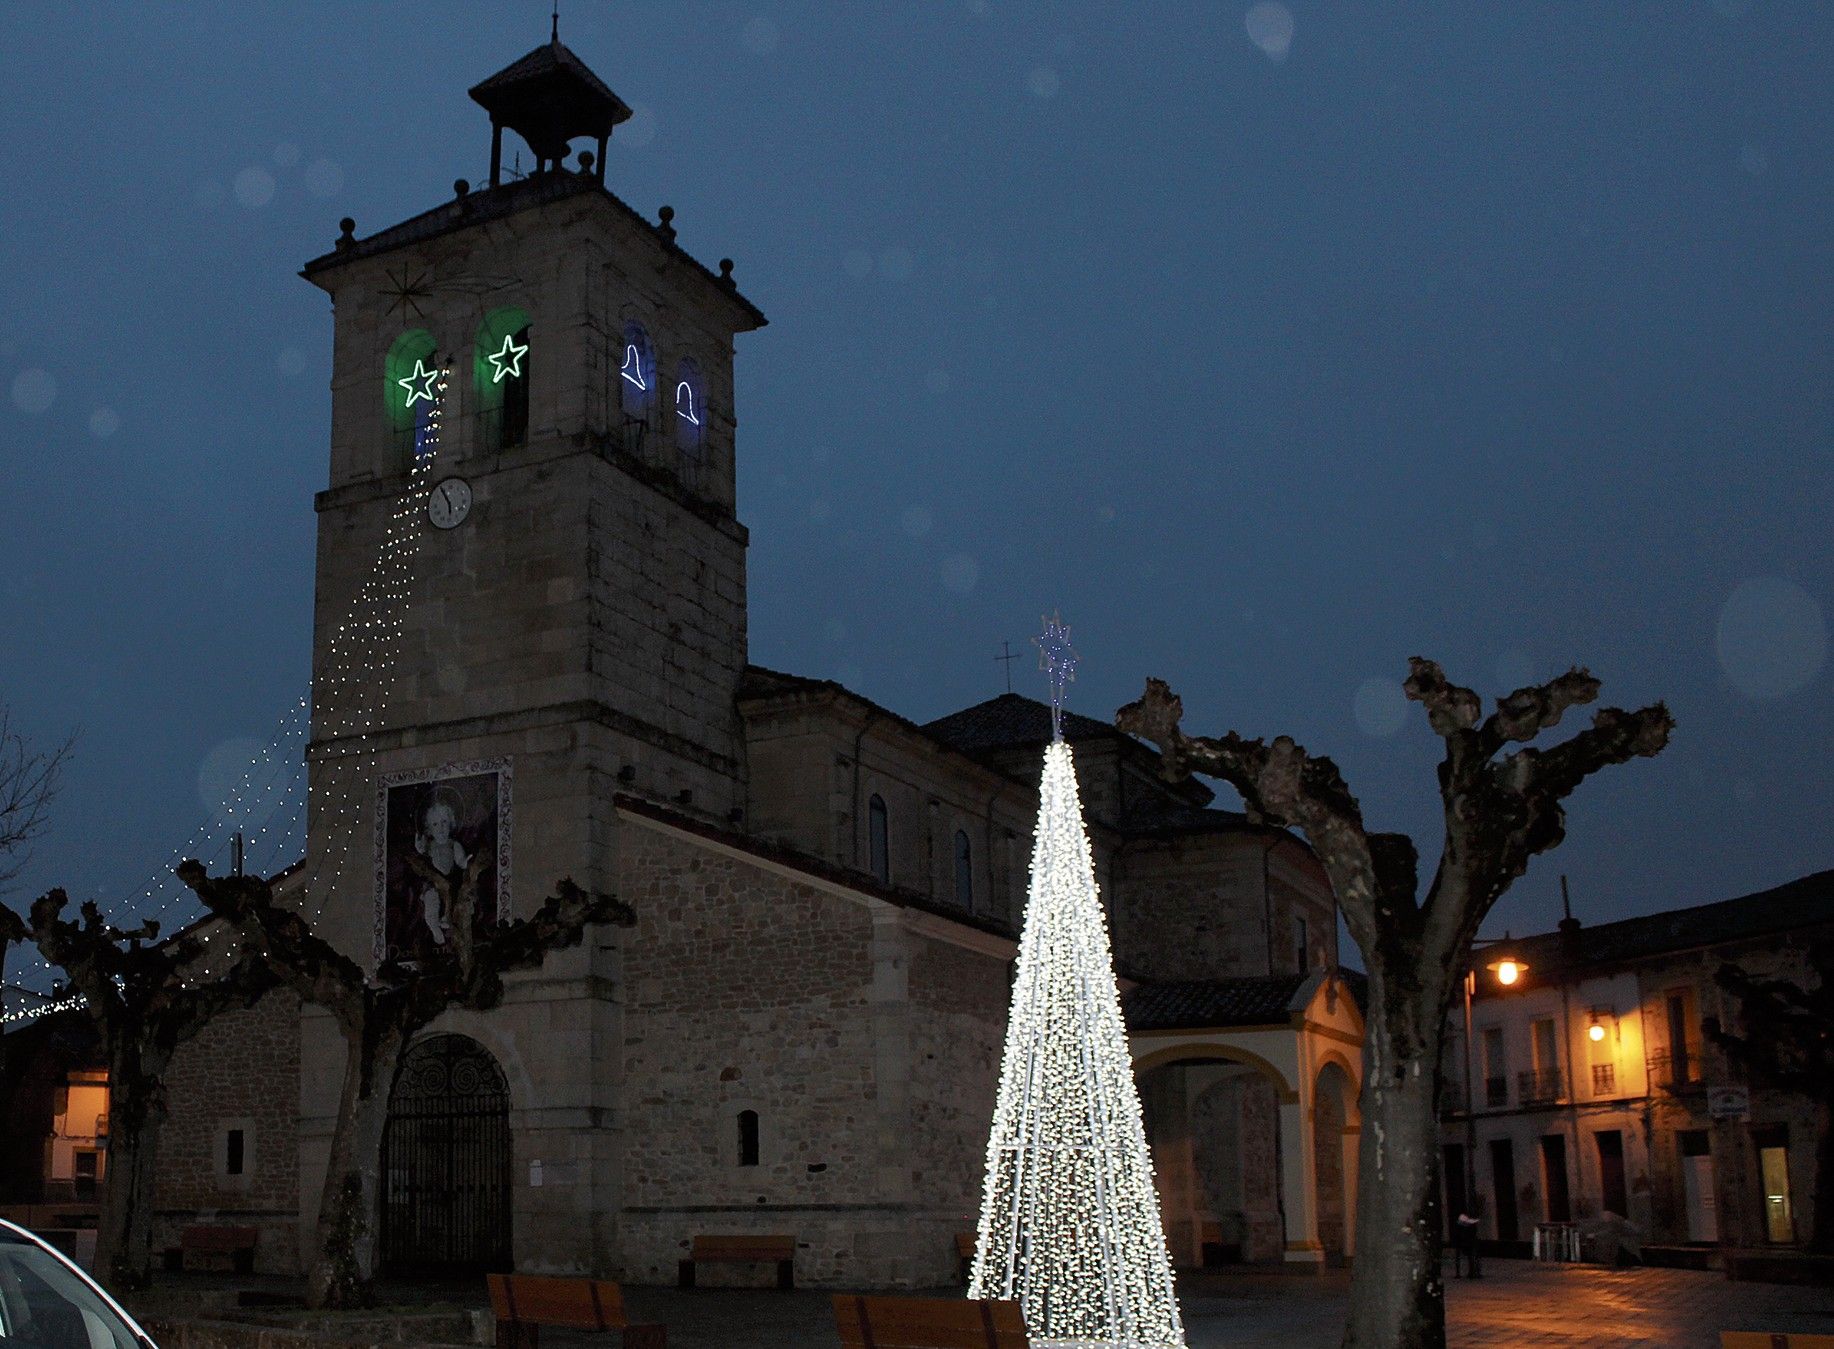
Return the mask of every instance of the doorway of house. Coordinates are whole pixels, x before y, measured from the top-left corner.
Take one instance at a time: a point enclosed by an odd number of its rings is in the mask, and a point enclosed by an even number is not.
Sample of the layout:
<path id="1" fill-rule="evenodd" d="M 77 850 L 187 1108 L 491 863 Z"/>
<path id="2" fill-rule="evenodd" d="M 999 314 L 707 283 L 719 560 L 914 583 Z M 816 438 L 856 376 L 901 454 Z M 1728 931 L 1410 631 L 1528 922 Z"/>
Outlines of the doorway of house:
<path id="1" fill-rule="evenodd" d="M 1678 1133 L 1687 1239 L 1691 1242 L 1716 1243 L 1719 1239 L 1717 1223 L 1714 1165 L 1708 1134 L 1706 1130 L 1689 1130 Z"/>
<path id="2" fill-rule="evenodd" d="M 1517 1199 L 1515 1186 L 1512 1141 L 1506 1138 L 1489 1140 L 1495 1209 L 1496 1239 L 1501 1242 L 1517 1243 L 1520 1239 Z"/>

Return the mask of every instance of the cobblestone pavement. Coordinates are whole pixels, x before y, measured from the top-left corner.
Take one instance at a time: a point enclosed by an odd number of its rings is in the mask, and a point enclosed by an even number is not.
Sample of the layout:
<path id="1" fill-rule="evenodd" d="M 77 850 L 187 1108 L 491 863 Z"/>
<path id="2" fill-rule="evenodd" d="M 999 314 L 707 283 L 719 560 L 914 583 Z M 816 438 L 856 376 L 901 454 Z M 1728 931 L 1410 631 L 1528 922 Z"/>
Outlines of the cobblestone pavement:
<path id="1" fill-rule="evenodd" d="M 1488 1349 L 1492 1346 L 1718 1349 L 1720 1329 L 1834 1332 L 1834 1290 L 1730 1283 L 1719 1274 L 1664 1269 L 1610 1270 L 1587 1266 L 1551 1266 L 1493 1259 L 1480 1282 L 1448 1281 L 1448 1340 L 1453 1349 Z M 1179 1283 L 1190 1349 L 1231 1349 L 1274 1345 L 1278 1349 L 1336 1349 L 1341 1335 L 1349 1278 L 1338 1271 L 1317 1277 L 1246 1273 L 1187 1274 Z M 627 1294 L 632 1313 L 668 1324 L 670 1349 L 835 1349 L 826 1294 L 630 1289 Z M 560 1349 L 561 1339 L 543 1336 L 544 1349 Z"/>
<path id="2" fill-rule="evenodd" d="M 1729 1282 L 1716 1273 L 1659 1269 L 1611 1270 L 1590 1266 L 1539 1265 L 1510 1260 L 1489 1260 L 1481 1282 L 1447 1281 L 1450 1349 L 1557 1346 L 1561 1349 L 1719 1349 L 1718 1332 L 1723 1329 L 1834 1333 L 1834 1290 Z M 1190 1349 L 1337 1349 L 1345 1311 L 1349 1276 L 1338 1270 L 1314 1277 L 1249 1271 L 1185 1274 L 1179 1284 Z M 633 1319 L 665 1323 L 671 1349 L 837 1349 L 828 1293 L 628 1287 L 625 1296 Z M 385 1303 L 483 1305 L 481 1281 L 380 1289 Z M 164 1276 L 160 1291 L 167 1298 L 251 1283 L 222 1276 Z M 542 1349 L 605 1349 L 605 1339 L 549 1329 L 542 1334 Z M 295 1281 L 269 1280 L 274 1292 L 296 1289 Z M 937 1290 L 937 1296 L 960 1296 L 958 1290 Z"/>

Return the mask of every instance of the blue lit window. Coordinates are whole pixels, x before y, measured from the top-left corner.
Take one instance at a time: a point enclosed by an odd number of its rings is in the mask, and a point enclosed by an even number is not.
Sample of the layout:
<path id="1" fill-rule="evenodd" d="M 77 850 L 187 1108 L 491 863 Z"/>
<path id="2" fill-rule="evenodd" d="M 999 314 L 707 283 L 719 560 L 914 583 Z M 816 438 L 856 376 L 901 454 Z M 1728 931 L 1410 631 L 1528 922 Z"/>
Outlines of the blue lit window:
<path id="1" fill-rule="evenodd" d="M 618 360 L 619 405 L 627 417 L 638 419 L 644 418 L 653 401 L 656 384 L 654 353 L 647 334 L 640 324 L 632 322 L 624 326 Z"/>

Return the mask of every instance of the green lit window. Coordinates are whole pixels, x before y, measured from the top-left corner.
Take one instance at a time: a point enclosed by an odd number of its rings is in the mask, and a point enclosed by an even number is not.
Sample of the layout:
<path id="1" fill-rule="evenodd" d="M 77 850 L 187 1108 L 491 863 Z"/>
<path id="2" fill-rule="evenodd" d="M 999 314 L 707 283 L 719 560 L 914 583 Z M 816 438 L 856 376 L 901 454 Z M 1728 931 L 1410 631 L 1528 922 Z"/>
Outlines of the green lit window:
<path id="1" fill-rule="evenodd" d="M 386 425 L 395 449 L 397 462 L 403 468 L 411 467 L 423 447 L 438 390 L 438 380 L 428 380 L 428 375 L 438 370 L 435 340 L 425 329 L 414 329 L 403 333 L 392 343 L 384 362 L 383 389 Z"/>
<path id="2" fill-rule="evenodd" d="M 479 449 L 502 450 L 526 444 L 529 425 L 529 388 L 531 357 L 530 321 L 527 312 L 515 306 L 493 310 L 479 327 L 475 345 L 474 371 L 475 403 L 479 425 Z"/>

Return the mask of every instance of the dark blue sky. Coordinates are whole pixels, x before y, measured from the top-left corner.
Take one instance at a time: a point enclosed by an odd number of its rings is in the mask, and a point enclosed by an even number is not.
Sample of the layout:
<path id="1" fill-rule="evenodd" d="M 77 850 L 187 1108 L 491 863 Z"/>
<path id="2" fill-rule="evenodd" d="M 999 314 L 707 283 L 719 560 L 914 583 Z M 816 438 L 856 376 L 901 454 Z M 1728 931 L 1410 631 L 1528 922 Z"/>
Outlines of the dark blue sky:
<path id="1" fill-rule="evenodd" d="M 1834 863 L 1827 656 L 1834 315 L 1834 7 L 1725 0 L 1657 6 L 1248 3 L 568 4 L 561 36 L 639 112 L 614 138 L 607 184 L 645 214 L 672 203 L 682 243 L 709 263 L 726 254 L 772 326 L 739 340 L 740 516 L 751 528 L 752 659 L 837 679 L 920 721 L 1001 691 L 999 642 L 1024 646 L 1045 607 L 1062 608 L 1085 660 L 1073 705 L 1104 718 L 1156 673 L 1184 694 L 1191 731 L 1289 732 L 1338 759 L 1375 825 L 1408 829 L 1435 852 L 1437 743 L 1395 685 L 1418 652 L 1490 695 L 1584 661 L 1622 704 L 1667 697 L 1680 724 L 1672 748 L 1581 789 L 1566 846 L 1515 887 L 1487 931 L 1551 926 L 1563 869 L 1588 920 L 1738 895 Z M 326 478 L 330 307 L 295 271 L 329 246 L 345 213 L 367 234 L 447 198 L 453 178 L 485 176 L 488 126 L 464 89 L 546 38 L 545 5 L 324 5 L 9 7 L 0 22 L 7 183 L 0 195 L 0 694 L 41 741 L 82 727 L 66 794 L 15 901 L 48 884 L 118 896 L 198 823 L 239 744 L 263 741 L 308 677 L 314 493 Z"/>

